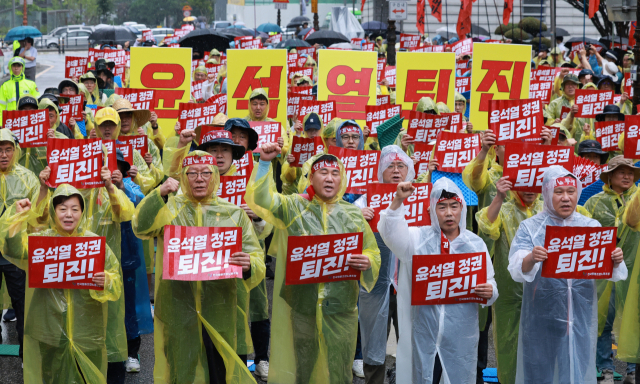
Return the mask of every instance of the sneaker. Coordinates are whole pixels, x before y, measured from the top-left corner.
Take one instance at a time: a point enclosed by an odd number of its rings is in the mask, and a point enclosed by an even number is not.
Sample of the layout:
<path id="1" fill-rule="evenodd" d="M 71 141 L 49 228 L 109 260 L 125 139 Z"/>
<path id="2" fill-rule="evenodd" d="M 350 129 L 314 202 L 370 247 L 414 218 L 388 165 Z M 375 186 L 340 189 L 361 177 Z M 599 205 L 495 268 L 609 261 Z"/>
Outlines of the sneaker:
<path id="1" fill-rule="evenodd" d="M 154 304 L 151 304 L 151 310 L 152 318 L 154 318 Z"/>
<path id="2" fill-rule="evenodd" d="M 603 370 L 602 371 L 602 380 L 598 383 L 601 384 L 614 384 L 614 380 L 613 371 L 611 370 L 605 369 Z"/>
<path id="3" fill-rule="evenodd" d="M 269 362 L 267 361 L 261 360 L 255 369 L 255 375 L 259 377 L 260 379 L 261 380 L 266 382 L 268 378 L 269 366 Z"/>
<path id="4" fill-rule="evenodd" d="M 357 359 L 353 361 L 352 370 L 355 375 L 360 378 L 364 378 L 363 364 L 363 360 L 361 359 Z"/>
<path id="5" fill-rule="evenodd" d="M 136 373 L 140 372 L 140 363 L 138 359 L 132 357 L 128 357 L 128 360 L 125 362 L 126 372 L 131 373 Z"/>
<path id="6" fill-rule="evenodd" d="M 628 373 L 625 377 L 622 384 L 634 384 L 636 383 L 635 378 L 635 372 L 630 372 L 632 373 Z"/>
<path id="7" fill-rule="evenodd" d="M 17 320 L 16 318 L 14 309 L 8 309 L 4 315 L 3 318 L 5 322 L 12 322 Z"/>

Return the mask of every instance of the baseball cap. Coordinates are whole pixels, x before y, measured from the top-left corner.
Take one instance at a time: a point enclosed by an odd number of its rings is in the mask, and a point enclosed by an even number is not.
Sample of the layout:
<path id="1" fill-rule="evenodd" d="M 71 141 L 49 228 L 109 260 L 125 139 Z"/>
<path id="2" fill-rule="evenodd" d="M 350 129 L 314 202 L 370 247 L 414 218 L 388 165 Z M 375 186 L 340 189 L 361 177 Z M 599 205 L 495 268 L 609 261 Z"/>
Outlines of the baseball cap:
<path id="1" fill-rule="evenodd" d="M 110 107 L 106 107 L 101 109 L 96 113 L 95 118 L 96 125 L 100 125 L 107 121 L 113 121 L 116 125 L 120 123 L 120 119 L 117 111 Z"/>
<path id="2" fill-rule="evenodd" d="M 311 113 L 307 119 L 304 125 L 304 130 L 306 131 L 312 129 L 320 130 L 321 129 L 321 125 L 319 116 L 315 113 Z"/>

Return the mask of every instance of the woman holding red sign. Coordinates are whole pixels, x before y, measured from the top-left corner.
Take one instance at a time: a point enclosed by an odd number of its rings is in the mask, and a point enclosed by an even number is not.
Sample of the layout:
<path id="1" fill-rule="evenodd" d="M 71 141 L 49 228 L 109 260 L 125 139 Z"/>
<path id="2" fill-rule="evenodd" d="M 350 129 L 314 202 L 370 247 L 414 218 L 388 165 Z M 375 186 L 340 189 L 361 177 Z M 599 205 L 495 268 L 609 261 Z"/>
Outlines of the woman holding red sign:
<path id="1" fill-rule="evenodd" d="M 542 264 L 547 258 L 547 250 L 544 246 L 548 226 L 575 227 L 601 227 L 600 223 L 577 212 L 576 207 L 582 190 L 581 182 L 561 166 L 551 166 L 545 171 L 542 188 L 544 203 L 543 212 L 521 222 L 511 245 L 508 269 L 513 279 L 524 284 L 518 343 L 516 383 L 534 384 L 543 383 L 596 383 L 596 344 L 598 332 L 596 283 L 594 279 L 574 279 L 546 278 L 541 276 Z M 623 261 L 623 251 L 616 247 L 611 256 L 614 266 L 611 281 L 619 281 L 627 278 L 627 269 Z"/>
<path id="2" fill-rule="evenodd" d="M 410 182 L 399 183 L 395 198 L 389 208 L 381 212 L 378 229 L 385 243 L 401 262 L 398 281 L 398 299 L 400 338 L 398 345 L 396 374 L 398 383 L 440 383 L 441 376 L 445 384 L 470 383 L 476 382 L 479 333 L 478 320 L 479 307 L 477 302 L 463 302 L 459 304 L 411 305 L 414 280 L 413 271 L 414 255 L 447 255 L 473 253 L 483 253 L 485 257 L 479 261 L 486 270 L 486 283 L 478 284 L 466 292 L 488 301 L 484 305 L 490 305 L 499 297 L 490 257 L 484 241 L 466 228 L 467 205 L 458 186 L 448 179 L 443 177 L 435 182 L 430 197 L 430 213 L 432 226 L 409 227 L 402 207 L 403 201 L 411 195 L 415 189 Z M 447 277 L 439 284 L 445 297 L 453 289 L 455 277 L 451 275 L 451 288 L 447 288 Z M 427 269 L 427 278 L 434 277 L 438 274 L 447 275 L 434 266 L 430 273 Z M 461 275 L 463 263 L 454 263 L 452 268 Z"/>
<path id="3" fill-rule="evenodd" d="M 24 345 L 24 383 L 105 383 L 107 374 L 107 354 L 106 341 L 108 302 L 119 300 L 122 292 L 122 282 L 118 260 L 109 247 L 105 245 L 104 272 L 94 274 L 93 281 L 101 290 L 81 289 L 27 288 Z M 5 213 L 0 221 L 0 247 L 4 256 L 21 269 L 28 270 L 30 257 L 28 242 L 36 237 L 94 237 L 99 236 L 87 230 L 87 215 L 85 201 L 80 192 L 66 183 L 56 189 L 49 202 L 49 229 L 28 235 L 27 224 L 33 214 L 31 202 L 27 199 L 16 202 Z"/>

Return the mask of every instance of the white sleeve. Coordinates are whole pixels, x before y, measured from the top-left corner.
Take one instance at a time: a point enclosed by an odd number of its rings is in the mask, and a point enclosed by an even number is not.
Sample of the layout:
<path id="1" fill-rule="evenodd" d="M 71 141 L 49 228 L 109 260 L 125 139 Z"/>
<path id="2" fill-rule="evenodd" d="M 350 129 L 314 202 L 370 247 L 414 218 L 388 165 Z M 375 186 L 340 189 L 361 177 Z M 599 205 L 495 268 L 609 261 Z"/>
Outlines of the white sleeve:
<path id="1" fill-rule="evenodd" d="M 361 209 L 367 207 L 367 195 L 365 194 L 361 196 L 353 203 L 356 207 L 357 207 Z"/>
<path id="2" fill-rule="evenodd" d="M 394 211 L 388 208 L 380 212 L 380 220 L 378 224 L 378 230 L 384 242 L 395 255 L 403 262 L 411 262 L 412 258 L 415 253 L 415 246 L 420 239 L 420 229 L 416 227 L 409 227 L 405 217 L 405 210 L 403 205 Z"/>
<path id="3" fill-rule="evenodd" d="M 613 282 L 614 282 L 626 280 L 628 276 L 628 270 L 624 261 L 623 261 L 616 267 L 614 267 L 611 279 L 606 279 Z"/>
<path id="4" fill-rule="evenodd" d="M 206 101 L 214 95 L 214 90 L 213 92 L 215 82 L 211 82 L 207 79 L 202 85 L 203 96 Z"/>
<path id="5" fill-rule="evenodd" d="M 509 262 L 508 269 L 514 281 L 522 283 L 527 282 L 532 282 L 540 268 L 540 262 L 535 263 L 531 271 L 525 273 L 522 270 L 523 259 L 532 251 L 518 250 L 509 256 Z"/>

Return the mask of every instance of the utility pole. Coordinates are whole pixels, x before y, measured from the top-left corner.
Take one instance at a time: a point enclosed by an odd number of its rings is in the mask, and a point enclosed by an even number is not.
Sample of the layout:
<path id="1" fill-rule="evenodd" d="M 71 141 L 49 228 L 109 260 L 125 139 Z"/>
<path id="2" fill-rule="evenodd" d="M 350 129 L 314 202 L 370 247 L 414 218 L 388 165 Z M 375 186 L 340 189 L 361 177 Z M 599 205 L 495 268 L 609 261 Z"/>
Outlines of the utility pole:
<path id="1" fill-rule="evenodd" d="M 27 26 L 28 25 L 27 16 L 27 0 L 23 0 L 23 26 Z"/>

